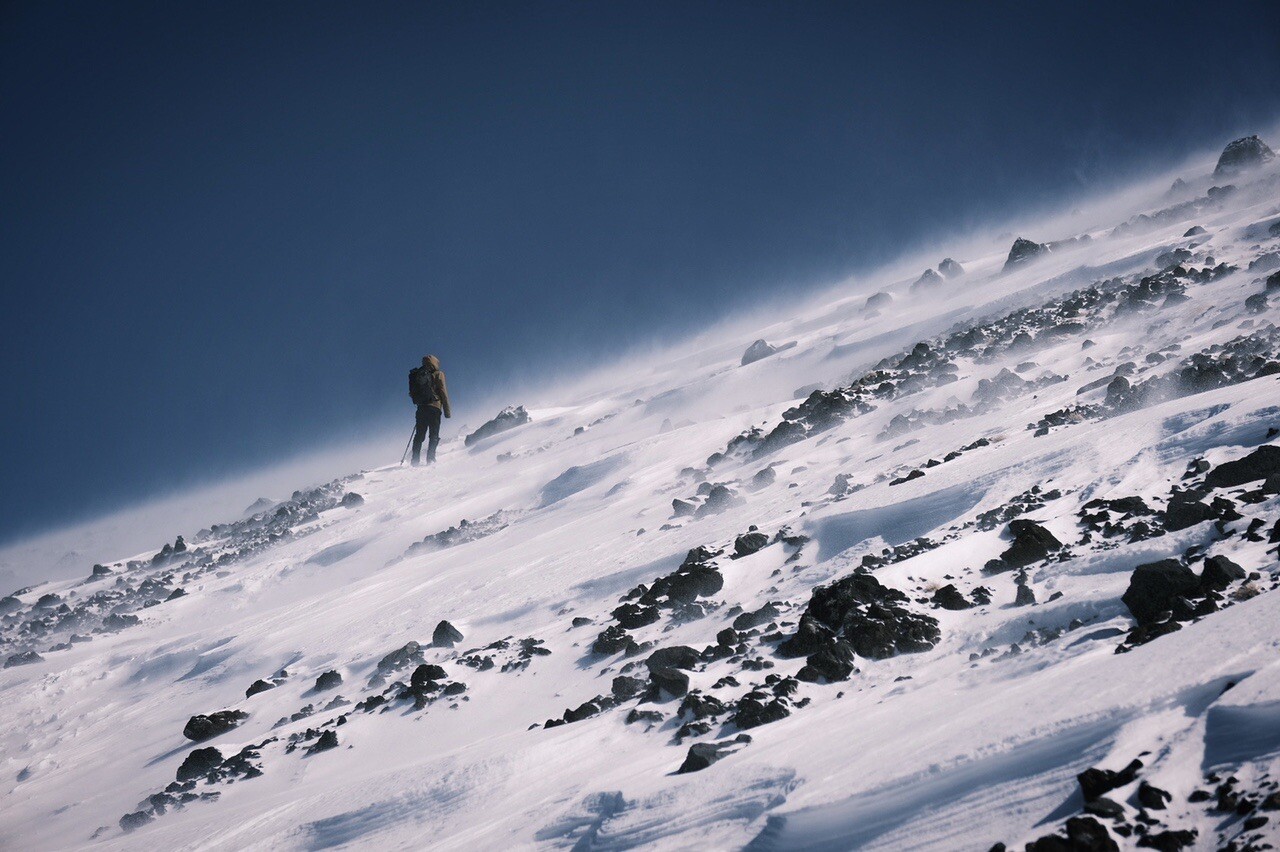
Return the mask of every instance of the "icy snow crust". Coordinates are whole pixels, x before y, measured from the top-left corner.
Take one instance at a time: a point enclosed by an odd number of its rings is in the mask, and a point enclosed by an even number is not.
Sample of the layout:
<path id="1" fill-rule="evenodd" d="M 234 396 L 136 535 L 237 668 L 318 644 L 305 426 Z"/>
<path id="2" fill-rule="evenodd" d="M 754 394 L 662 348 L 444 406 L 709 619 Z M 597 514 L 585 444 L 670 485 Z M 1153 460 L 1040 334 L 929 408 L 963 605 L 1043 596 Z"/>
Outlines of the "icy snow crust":
<path id="1" fill-rule="evenodd" d="M 1280 598 L 1271 530 L 1280 518 L 1280 499 L 1260 481 L 1203 495 L 1216 515 L 1174 531 L 1162 525 L 1173 487 L 1198 487 L 1206 471 L 1276 441 L 1280 410 L 1273 309 L 1253 297 L 1280 263 L 1280 177 L 1265 170 L 1234 178 L 1235 193 L 1206 194 L 1207 180 L 1182 199 L 1141 192 L 1124 212 L 1076 233 L 1031 233 L 1046 242 L 1089 234 L 1002 274 L 1008 248 L 960 258 L 964 275 L 909 292 L 919 272 L 873 277 L 763 328 L 726 330 L 531 409 L 533 421 L 468 449 L 449 442 L 433 469 L 381 468 L 307 491 L 250 519 L 187 534 L 178 553 L 98 554 L 109 574 L 23 590 L 0 620 L 0 653 L 19 660 L 0 674 L 0 835 L 9 849 L 632 848 L 987 849 L 999 841 L 1018 849 L 1083 813 L 1077 772 L 1143 762 L 1137 778 L 1105 795 L 1123 808 L 1122 820 L 1099 818 L 1120 848 L 1136 848 L 1140 782 L 1171 794 L 1146 832 L 1194 830 L 1188 849 L 1215 849 L 1232 837 L 1276 839 L 1280 813 L 1257 809 L 1280 777 Z M 779 651 L 796 632 L 814 589 L 865 569 L 886 588 L 904 593 L 903 612 L 938 623 L 934 648 L 878 658 L 856 654 L 847 681 L 793 680 L 809 660 Z M 1144 637 L 1121 599 L 1138 564 L 1181 559 L 1198 576 L 1205 556 L 1224 555 L 1245 570 L 1206 606 Z M 988 336 L 969 350 L 946 350 L 947 337 L 1095 287 L 1105 295 L 1059 334 L 1027 323 L 1028 341 Z M 1008 520 L 1033 519 L 1064 546 L 1024 567 L 982 569 L 1011 547 Z M 675 645 L 698 652 L 687 677 L 698 703 L 650 687 L 649 654 Z M 1243 337 L 1250 348 L 1212 381 L 1177 384 L 1188 358 Z M 225 710 L 249 714 L 237 727 L 200 743 L 182 736 L 190 717 Z M 618 651 L 592 651 L 624 602 L 641 611 Z M 1214 809 L 1230 776 L 1236 792 L 1270 820 L 1246 831 L 1247 814 Z M 688 600 L 649 593 L 655 580 L 683 570 L 700 586 Z M 169 787 L 198 748 L 217 748 L 218 770 Z M 1140 496 L 1152 514 L 1097 513 L 1085 503 Z M 721 744 L 712 766 L 678 774 L 695 743 Z M 741 367 L 742 351 L 756 338 L 791 347 Z M 932 354 L 910 378 L 901 363 L 923 340 Z M 464 635 L 452 648 L 431 643 L 442 619 Z M 762 623 L 723 634 L 741 616 L 773 603 Z M 1157 257 L 1180 247 L 1180 265 L 1157 281 Z M 748 728 L 745 696 L 775 715 Z M 866 297 L 882 290 L 894 300 L 868 312 Z M 335 670 L 340 685 L 317 692 L 316 678 Z M 963 610 L 938 607 L 949 584 Z M 783 424 L 789 442 L 760 443 Z M 861 378 L 880 368 L 891 386 Z M 1037 601 L 1014 606 L 1022 585 Z"/>

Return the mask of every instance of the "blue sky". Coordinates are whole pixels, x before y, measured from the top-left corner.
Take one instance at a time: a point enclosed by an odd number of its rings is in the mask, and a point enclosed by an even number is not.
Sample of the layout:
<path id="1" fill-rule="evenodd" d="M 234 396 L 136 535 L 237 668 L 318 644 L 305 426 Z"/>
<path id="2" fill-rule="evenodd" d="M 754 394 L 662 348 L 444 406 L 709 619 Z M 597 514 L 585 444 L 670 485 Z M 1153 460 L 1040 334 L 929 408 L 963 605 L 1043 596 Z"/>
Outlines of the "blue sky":
<path id="1" fill-rule="evenodd" d="M 469 402 L 540 379 L 556 368 L 612 356 L 656 336 L 672 337 L 784 288 L 818 285 L 890 258 L 934 235 L 1088 193 L 1205 147 L 1273 126 L 1280 114 L 1280 9 L 1273 3 L 886 4 L 883 9 L 830 3 L 4 3 L 0 5 L 0 362 L 9 402 L 0 426 L 5 474 L 0 496 L 0 541 L 364 434 L 398 419 L 410 428 L 403 373 L 427 350 L 442 356 L 460 416 L 476 423 L 493 412 L 468 410 Z"/>

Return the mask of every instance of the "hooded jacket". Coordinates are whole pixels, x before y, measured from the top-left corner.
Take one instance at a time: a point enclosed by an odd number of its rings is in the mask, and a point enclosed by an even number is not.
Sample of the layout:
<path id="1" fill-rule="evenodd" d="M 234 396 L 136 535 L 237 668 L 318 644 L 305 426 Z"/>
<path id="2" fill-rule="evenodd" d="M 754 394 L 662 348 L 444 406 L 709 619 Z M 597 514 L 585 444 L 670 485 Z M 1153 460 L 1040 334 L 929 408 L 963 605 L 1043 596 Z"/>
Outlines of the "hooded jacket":
<path id="1" fill-rule="evenodd" d="M 445 376 L 439 365 L 439 359 L 432 354 L 424 357 L 422 366 L 415 370 L 429 370 L 436 392 L 436 401 L 426 404 L 440 409 L 446 418 L 452 417 Z"/>

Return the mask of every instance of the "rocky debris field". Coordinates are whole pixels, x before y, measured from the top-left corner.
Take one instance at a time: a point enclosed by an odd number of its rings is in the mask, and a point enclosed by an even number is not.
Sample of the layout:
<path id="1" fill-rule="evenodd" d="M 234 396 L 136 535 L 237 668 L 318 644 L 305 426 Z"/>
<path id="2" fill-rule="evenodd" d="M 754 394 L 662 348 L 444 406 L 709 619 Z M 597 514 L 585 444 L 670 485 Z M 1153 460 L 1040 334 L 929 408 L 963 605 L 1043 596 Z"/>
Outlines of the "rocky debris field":
<path id="1" fill-rule="evenodd" d="M 1280 440 L 1280 338 L 1270 301 L 1280 282 L 1280 176 L 1261 139 L 1232 142 L 1214 169 L 1150 189 L 1143 207 L 1027 226 L 1020 236 L 911 265 L 925 274 L 856 281 L 794 316 L 763 319 L 756 335 L 712 331 L 639 369 L 602 370 L 571 399 L 504 410 L 425 470 L 383 467 L 255 505 L 239 520 L 175 536 L 157 550 L 105 561 L 0 599 L 1 756 L 7 769 L 0 832 L 24 848 L 454 847 L 1265 850 L 1280 839 Z"/>

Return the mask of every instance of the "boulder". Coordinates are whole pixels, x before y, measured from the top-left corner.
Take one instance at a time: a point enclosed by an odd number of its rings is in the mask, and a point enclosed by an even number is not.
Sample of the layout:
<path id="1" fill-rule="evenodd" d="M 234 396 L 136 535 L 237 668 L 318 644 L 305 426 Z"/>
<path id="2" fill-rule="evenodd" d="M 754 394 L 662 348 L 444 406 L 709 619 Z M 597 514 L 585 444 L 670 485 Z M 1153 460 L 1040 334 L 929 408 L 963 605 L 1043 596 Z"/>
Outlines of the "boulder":
<path id="1" fill-rule="evenodd" d="M 4 666 L 5 669 L 20 666 L 33 664 L 43 662 L 44 658 L 36 652 L 30 651 L 16 653 L 9 656 L 6 660 Z"/>
<path id="2" fill-rule="evenodd" d="M 695 668 L 701 660 L 700 654 L 690 646 L 670 646 L 656 650 L 645 660 L 646 666 L 651 670 L 658 668 L 669 668 L 691 670 Z"/>
<path id="3" fill-rule="evenodd" d="M 340 501 L 340 506 L 346 508 L 354 508 L 362 505 L 365 501 L 361 494 L 354 492 L 347 492 Z"/>
<path id="4" fill-rule="evenodd" d="M 248 718 L 248 714 L 238 710 L 225 710 L 207 715 L 193 715 L 186 724 L 182 732 L 185 737 L 191 740 L 199 742 L 215 737 L 234 729 L 243 721 Z"/>
<path id="5" fill-rule="evenodd" d="M 752 531 L 737 537 L 735 541 L 733 558 L 739 558 L 753 554 L 761 550 L 769 544 L 768 536 L 758 531 Z"/>
<path id="6" fill-rule="evenodd" d="M 317 692 L 326 691 L 337 687 L 342 684 L 343 679 L 340 673 L 335 670 L 329 670 L 318 676 L 314 685 L 314 690 Z"/>
<path id="7" fill-rule="evenodd" d="M 377 672 L 385 674 L 394 672 L 414 664 L 424 662 L 421 645 L 415 641 L 410 641 L 400 648 L 393 651 L 384 656 L 377 664 Z"/>
<path id="8" fill-rule="evenodd" d="M 1162 616 L 1173 609 L 1175 600 L 1182 597 L 1198 596 L 1200 592 L 1200 580 L 1192 571 L 1176 559 L 1167 559 L 1137 566 L 1122 599 L 1140 626 L 1147 626 L 1162 620 Z"/>
<path id="9" fill-rule="evenodd" d="M 329 750 L 338 747 L 339 741 L 335 730 L 330 729 L 323 732 L 315 743 L 308 749 L 308 753 L 312 754 L 323 751 Z"/>
<path id="10" fill-rule="evenodd" d="M 758 609 L 752 612 L 743 612 L 736 617 L 731 625 L 735 631 L 744 631 L 767 624 L 781 617 L 781 611 L 771 603 L 766 603 Z"/>
<path id="11" fill-rule="evenodd" d="M 1119 772 L 1092 767 L 1078 774 L 1077 779 L 1085 801 L 1091 801 L 1100 797 L 1111 791 L 1128 784 L 1136 779 L 1138 771 L 1142 769 L 1143 765 L 1141 761 L 1135 759 Z"/>
<path id="12" fill-rule="evenodd" d="M 1265 479 L 1272 474 L 1280 473 L 1280 447 L 1264 444 L 1243 458 L 1222 464 L 1210 471 L 1205 481 L 1206 488 L 1234 487 L 1253 481 Z"/>
<path id="13" fill-rule="evenodd" d="M 245 697 L 249 698 L 255 695 L 269 690 L 275 688 L 278 684 L 262 679 L 258 679 L 246 690 Z"/>
<path id="14" fill-rule="evenodd" d="M 747 349 L 741 357 L 741 366 L 745 366 L 768 357 L 776 353 L 778 349 L 763 339 L 756 339 Z"/>
<path id="15" fill-rule="evenodd" d="M 1193 492 L 1175 492 L 1171 497 L 1164 514 L 1164 524 L 1167 531 L 1178 531 L 1215 518 L 1215 513 L 1209 505 L 1198 499 Z"/>
<path id="16" fill-rule="evenodd" d="M 947 279 L 952 279 L 963 275 L 965 271 L 961 264 L 949 257 L 943 260 L 937 267 L 939 272 Z"/>
<path id="17" fill-rule="evenodd" d="M 483 424 L 476 430 L 465 437 L 464 442 L 465 446 L 470 447 L 485 439 L 528 423 L 531 419 L 524 406 L 506 407 L 492 419 Z"/>
<path id="18" fill-rule="evenodd" d="M 435 647 L 446 648 L 452 648 L 465 637 L 459 630 L 446 620 L 441 620 L 434 629 L 432 636 L 432 644 Z"/>
<path id="19" fill-rule="evenodd" d="M 1256 135 L 1231 141 L 1224 149 L 1219 158 L 1214 171 L 1214 177 L 1230 177 L 1244 171 L 1264 165 L 1274 157 L 1273 151 Z"/>
<path id="20" fill-rule="evenodd" d="M 1201 587 L 1206 590 L 1222 591 L 1228 587 L 1231 582 L 1246 579 L 1246 573 L 1241 566 L 1224 556 L 1217 555 L 1205 558 L 1200 580 Z"/>
<path id="21" fill-rule="evenodd" d="M 685 760 L 677 770 L 677 774 L 685 774 L 700 771 L 710 766 L 719 760 L 725 754 L 720 747 L 713 743 L 695 743 L 690 747 Z"/>
<path id="22" fill-rule="evenodd" d="M 865 304 L 863 310 L 867 312 L 878 311 L 889 306 L 893 302 L 893 298 L 888 292 L 879 292 L 869 296 Z"/>
<path id="23" fill-rule="evenodd" d="M 673 668 L 658 667 L 650 669 L 650 694 L 653 699 L 660 699 L 664 694 L 674 697 L 681 697 L 687 694 L 689 687 L 689 678 L 685 673 Z"/>
<path id="24" fill-rule="evenodd" d="M 948 584 L 935 591 L 932 597 L 932 603 L 936 606 L 950 610 L 961 610 L 972 608 L 973 604 L 962 594 L 954 584 Z"/>
<path id="25" fill-rule="evenodd" d="M 179 783 L 200 778 L 215 770 L 222 762 L 223 758 L 219 750 L 215 747 L 197 748 L 189 753 L 177 771 L 176 778 Z"/>
<path id="26" fill-rule="evenodd" d="M 780 720 L 789 716 L 791 712 L 787 703 L 774 695 L 763 691 L 756 690 L 750 692 L 738 701 L 732 720 L 739 729 L 745 730 Z"/>
<path id="27" fill-rule="evenodd" d="M 413 689 L 420 690 L 430 683 L 437 683 L 447 679 L 447 674 L 441 666 L 433 664 L 421 664 L 414 671 L 411 676 L 410 684 Z"/>
<path id="28" fill-rule="evenodd" d="M 912 291 L 931 288 L 943 284 L 945 280 L 942 275 L 932 269 L 926 269 L 923 273 L 911 286 Z"/>
<path id="29" fill-rule="evenodd" d="M 1048 253 L 1050 249 L 1047 245 L 1041 244 L 1019 237 L 1014 241 L 1002 270 L 1004 272 L 1019 268 Z"/>
<path id="30" fill-rule="evenodd" d="M 1051 553 L 1061 549 L 1062 544 L 1049 530 L 1034 521 L 1023 519 L 1016 519 L 1008 523 L 1007 531 L 1012 537 L 1012 544 L 1001 555 L 1000 560 L 1010 568 L 1024 567 L 1047 558 Z"/>

